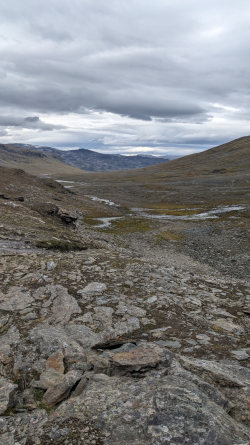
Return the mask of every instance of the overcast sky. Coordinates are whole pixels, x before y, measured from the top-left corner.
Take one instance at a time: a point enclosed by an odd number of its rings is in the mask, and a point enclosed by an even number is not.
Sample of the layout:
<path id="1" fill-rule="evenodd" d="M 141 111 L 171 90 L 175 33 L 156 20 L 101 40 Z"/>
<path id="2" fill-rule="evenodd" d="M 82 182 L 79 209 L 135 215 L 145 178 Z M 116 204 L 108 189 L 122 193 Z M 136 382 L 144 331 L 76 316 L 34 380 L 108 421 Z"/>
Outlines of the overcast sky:
<path id="1" fill-rule="evenodd" d="M 211 0 L 207 2 L 198 0 L 0 0 L 0 141 L 5 143 L 16 142 L 63 147 L 85 147 L 107 152 L 183 155 L 202 150 L 250 133 L 250 2 L 246 0 Z"/>

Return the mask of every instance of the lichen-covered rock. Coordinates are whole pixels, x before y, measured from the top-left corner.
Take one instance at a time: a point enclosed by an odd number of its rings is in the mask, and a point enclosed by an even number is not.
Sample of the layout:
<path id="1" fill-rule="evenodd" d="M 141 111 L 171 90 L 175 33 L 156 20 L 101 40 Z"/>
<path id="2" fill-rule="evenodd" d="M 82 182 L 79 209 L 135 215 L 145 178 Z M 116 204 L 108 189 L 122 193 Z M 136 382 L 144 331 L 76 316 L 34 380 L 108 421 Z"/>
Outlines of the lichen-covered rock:
<path id="1" fill-rule="evenodd" d="M 14 401 L 14 397 L 17 387 L 17 385 L 16 385 L 11 382 L 10 382 L 4 378 L 0 378 L 0 414 L 4 414 L 7 409 L 13 406 Z"/>
<path id="2" fill-rule="evenodd" d="M 83 421 L 89 415 L 94 421 L 97 429 L 102 429 L 105 445 L 148 445 L 171 444 L 209 445 L 213 444 L 228 445 L 246 443 L 248 436 L 247 430 L 232 419 L 223 408 L 212 400 L 201 388 L 186 377 L 178 375 L 162 375 L 154 373 L 142 379 L 111 377 L 99 378 L 97 376 L 89 383 L 80 396 L 63 403 L 53 415 L 54 419 L 75 417 Z"/>
<path id="3" fill-rule="evenodd" d="M 0 310 L 5 311 L 20 311 L 29 307 L 33 301 L 33 299 L 30 294 L 29 292 L 23 291 L 20 287 L 16 286 L 11 286 L 13 287 L 10 287 L 7 293 L 0 292 Z"/>
<path id="4" fill-rule="evenodd" d="M 40 324 L 31 330 L 30 334 L 30 338 L 33 343 L 39 345 L 42 356 L 47 357 L 52 354 L 60 348 L 64 350 L 64 355 L 68 357 L 73 354 L 80 353 L 101 341 L 102 337 L 84 325 L 76 324 L 71 324 L 63 326 L 59 325 L 55 327 L 45 324 Z"/>

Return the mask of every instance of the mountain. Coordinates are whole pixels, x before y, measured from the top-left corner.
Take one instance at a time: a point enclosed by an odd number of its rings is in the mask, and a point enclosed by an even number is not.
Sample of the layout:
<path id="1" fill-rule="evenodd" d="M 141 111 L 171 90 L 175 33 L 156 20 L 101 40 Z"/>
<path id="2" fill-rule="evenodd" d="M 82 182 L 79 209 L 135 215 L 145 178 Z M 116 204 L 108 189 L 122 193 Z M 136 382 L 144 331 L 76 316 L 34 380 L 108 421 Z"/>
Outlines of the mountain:
<path id="1" fill-rule="evenodd" d="M 104 154 L 96 152 L 91 150 L 85 149 L 80 149 L 78 150 L 63 151 L 61 150 L 59 151 L 61 159 L 68 164 L 88 171 L 98 171 L 121 170 L 125 170 L 143 167 L 166 162 L 168 159 L 161 157 L 148 156 L 140 155 L 130 156 L 126 156 L 118 154 Z"/>
<path id="2" fill-rule="evenodd" d="M 52 170 L 54 165 L 56 169 L 62 170 L 62 165 L 56 164 L 55 160 L 68 165 L 72 167 L 79 168 L 86 171 L 101 171 L 122 170 L 138 168 L 154 165 L 160 163 L 164 163 L 169 159 L 168 158 L 145 155 L 126 156 L 118 154 L 104 154 L 86 149 L 68 150 L 68 151 L 56 149 L 52 147 L 37 146 L 33 146 L 29 144 L 0 144 L 0 165 L 24 168 L 27 163 L 34 164 L 35 171 L 32 173 L 36 173 L 37 169 L 37 160 L 40 159 L 45 166 L 45 162 L 51 164 Z M 51 169 L 48 165 L 49 169 L 48 173 L 52 172 Z M 20 161 L 22 165 L 19 165 Z"/>

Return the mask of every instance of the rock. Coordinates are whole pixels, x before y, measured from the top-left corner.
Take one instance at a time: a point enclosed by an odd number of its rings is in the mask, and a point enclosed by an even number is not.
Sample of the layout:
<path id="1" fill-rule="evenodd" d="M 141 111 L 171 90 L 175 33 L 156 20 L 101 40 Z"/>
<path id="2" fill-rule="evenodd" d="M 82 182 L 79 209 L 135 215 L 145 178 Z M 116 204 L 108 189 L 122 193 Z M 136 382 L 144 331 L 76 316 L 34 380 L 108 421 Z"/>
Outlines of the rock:
<path id="1" fill-rule="evenodd" d="M 57 404 L 66 398 L 67 398 L 72 388 L 81 378 L 81 373 L 78 371 L 72 371 L 74 370 L 70 371 L 66 374 L 60 377 L 60 378 L 57 383 L 49 387 L 45 394 L 43 398 L 43 403 L 44 403 L 49 406 L 53 406 Z"/>
<path id="2" fill-rule="evenodd" d="M 78 218 L 78 217 L 75 212 L 70 212 L 64 209 L 60 208 L 59 207 L 57 211 L 57 215 L 64 223 L 68 224 L 71 224 L 75 222 Z"/>
<path id="3" fill-rule="evenodd" d="M 246 368 L 241 366 L 237 362 L 203 360 L 181 356 L 180 361 L 184 368 L 194 372 L 199 372 L 203 377 L 208 376 L 215 382 L 223 386 L 247 387 L 248 385 L 250 388 L 250 370 Z"/>
<path id="4" fill-rule="evenodd" d="M 132 349 L 127 351 L 117 352 L 112 355 L 112 362 L 113 368 L 115 373 L 122 373 L 120 374 L 135 372 L 144 372 L 152 368 L 156 368 L 160 364 L 164 364 L 164 366 L 169 366 L 172 360 L 173 356 L 170 352 L 168 352 L 164 349 L 152 343 L 148 343 L 145 345 L 140 345 L 136 347 L 133 345 Z"/>
<path id="5" fill-rule="evenodd" d="M 2 377 L 0 377 L 0 415 L 4 414 L 7 409 L 12 407 L 14 403 L 14 397 L 18 386 L 10 382 L 6 379 Z"/>
<path id="6" fill-rule="evenodd" d="M 100 342 L 101 338 L 100 336 L 84 325 L 72 324 L 64 326 L 59 325 L 55 327 L 45 324 L 40 324 L 31 330 L 29 335 L 32 342 L 40 347 L 41 354 L 47 357 L 59 349 L 63 349 L 65 356 L 76 353 L 82 353 L 86 349 Z"/>
<path id="7" fill-rule="evenodd" d="M 63 362 L 64 356 L 61 350 L 58 350 L 58 351 L 50 356 L 47 360 L 45 365 L 45 369 L 46 370 L 41 373 L 39 381 L 37 381 L 33 382 L 33 386 L 39 388 L 46 389 L 52 386 L 55 386 L 61 378 L 64 373 L 64 364 Z"/>
<path id="8" fill-rule="evenodd" d="M 112 325 L 112 315 L 114 311 L 113 308 L 109 307 L 102 306 L 100 307 L 95 307 L 94 310 L 94 320 L 98 322 L 101 326 L 103 330 L 104 329 Z"/>
<path id="9" fill-rule="evenodd" d="M 52 311 L 52 315 L 49 319 L 51 323 L 55 324 L 62 323 L 67 323 L 70 319 L 73 314 L 80 314 L 81 310 L 75 298 L 70 295 L 65 287 L 57 285 L 54 290 L 54 295 L 57 295 L 53 302 Z"/>
<path id="10" fill-rule="evenodd" d="M 101 294 L 105 291 L 106 291 L 107 287 L 105 284 L 106 283 L 96 282 L 92 282 L 90 283 L 82 289 L 78 291 L 78 294 L 82 296 L 82 301 L 84 302 L 89 300 L 86 300 L 90 297 Z"/>
<path id="11" fill-rule="evenodd" d="M 4 364 L 5 365 L 11 362 L 12 358 L 11 358 L 15 349 L 12 347 L 18 343 L 20 339 L 20 335 L 18 330 L 14 326 L 10 328 L 6 334 L 1 336 L 0 351 L 0 362 Z"/>
<path id="12" fill-rule="evenodd" d="M 38 381 L 34 381 L 31 385 L 35 388 L 47 389 L 56 385 L 57 385 L 60 380 L 61 380 L 62 374 L 61 374 L 57 372 L 53 369 L 48 369 L 50 370 L 46 370 L 40 375 L 40 379 Z"/>
<path id="13" fill-rule="evenodd" d="M 146 303 L 151 304 L 155 303 L 156 301 L 157 303 L 157 296 L 155 295 L 151 297 L 146 300 Z"/>
<path id="14" fill-rule="evenodd" d="M 177 340 L 167 340 L 165 341 L 161 340 L 157 342 L 158 345 L 159 343 L 159 345 L 172 348 L 177 349 L 181 347 L 181 342 Z"/>
<path id="15" fill-rule="evenodd" d="M 230 333 L 238 334 L 242 334 L 244 331 L 244 330 L 241 326 L 237 325 L 230 320 L 222 319 L 218 319 L 213 322 L 213 326 L 214 328 L 218 328 L 226 331 Z"/>
<path id="16" fill-rule="evenodd" d="M 9 321 L 9 317 L 10 319 L 9 315 L 7 315 L 5 316 L 0 318 L 0 331 L 4 329 L 2 328 L 5 328 Z"/>
<path id="17" fill-rule="evenodd" d="M 5 445 L 15 445 L 15 440 L 13 435 L 8 433 L 5 433 L 0 435 L 0 443 L 4 444 Z"/>
<path id="18" fill-rule="evenodd" d="M 248 349 L 238 349 L 240 350 L 235 350 L 231 351 L 231 353 L 234 357 L 235 359 L 240 360 L 247 360 L 249 357 L 250 349 L 246 350 Z"/>
<path id="19" fill-rule="evenodd" d="M 186 443 L 207 445 L 214 444 L 227 445 L 247 443 L 248 433 L 245 427 L 239 424 L 227 414 L 223 407 L 219 405 L 197 384 L 190 381 L 187 375 L 163 375 L 156 372 L 152 375 L 148 374 L 144 379 L 133 379 L 129 377 L 113 377 L 97 378 L 90 381 L 80 396 L 63 403 L 52 416 L 52 419 L 69 418 L 77 418 L 84 422 L 89 415 L 94 420 L 96 428 L 101 430 L 104 437 L 109 437 L 103 442 L 112 445 L 135 445 L 182 444 Z"/>
<path id="20" fill-rule="evenodd" d="M 64 356 L 63 352 L 60 350 L 58 350 L 58 351 L 49 357 L 46 362 L 46 370 L 52 369 L 61 374 L 65 373 L 64 372 L 64 361 L 63 363 Z"/>
<path id="21" fill-rule="evenodd" d="M 16 286 L 11 286 L 6 294 L 0 292 L 0 310 L 7 311 L 19 311 L 24 309 L 30 307 L 33 301 L 33 298 L 31 297 L 29 292 L 27 292 L 23 291 L 20 287 Z"/>
<path id="22" fill-rule="evenodd" d="M 49 261 L 47 264 L 47 270 L 50 271 L 54 269 L 55 269 L 55 268 L 57 264 L 53 261 Z"/>

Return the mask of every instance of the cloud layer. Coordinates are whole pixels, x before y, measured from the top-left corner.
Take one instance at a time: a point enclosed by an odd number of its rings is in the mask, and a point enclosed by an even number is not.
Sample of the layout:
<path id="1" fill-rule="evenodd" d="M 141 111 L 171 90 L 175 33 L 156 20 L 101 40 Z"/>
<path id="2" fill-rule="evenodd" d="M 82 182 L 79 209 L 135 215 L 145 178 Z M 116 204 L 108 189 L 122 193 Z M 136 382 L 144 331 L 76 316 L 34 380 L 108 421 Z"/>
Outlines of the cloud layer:
<path id="1" fill-rule="evenodd" d="M 250 89 L 249 63 L 250 29 L 250 5 L 244 0 L 240 0 L 236 3 L 230 0 L 212 0 L 206 5 L 198 0 L 123 0 L 70 0 L 51 0 L 45 4 L 43 0 L 9 0 L 5 2 L 1 1 L 0 45 L 0 142 L 22 142 L 70 147 L 83 146 L 99 150 L 129 153 L 144 152 L 160 154 L 169 153 L 183 154 L 212 146 L 249 133 Z"/>

